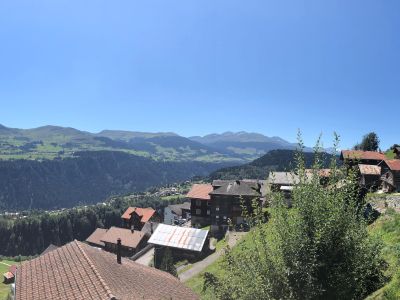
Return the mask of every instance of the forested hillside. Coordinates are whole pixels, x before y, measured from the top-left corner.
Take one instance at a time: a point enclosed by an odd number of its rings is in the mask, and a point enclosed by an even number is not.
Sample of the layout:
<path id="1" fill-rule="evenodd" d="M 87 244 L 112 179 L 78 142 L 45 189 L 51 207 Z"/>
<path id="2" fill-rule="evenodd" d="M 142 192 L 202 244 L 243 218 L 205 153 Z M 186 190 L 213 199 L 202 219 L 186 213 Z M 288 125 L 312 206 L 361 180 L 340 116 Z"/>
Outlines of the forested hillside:
<path id="1" fill-rule="evenodd" d="M 28 216 L 15 218 L 13 217 L 0 216 L 0 255 L 6 256 L 29 255 L 35 255 L 39 254 L 51 244 L 59 246 L 66 244 L 74 239 L 81 240 L 85 240 L 97 227 L 106 228 L 113 226 L 121 226 L 121 216 L 128 206 L 147 207 L 152 207 L 162 213 L 163 208 L 178 201 L 183 201 L 178 199 L 163 200 L 157 197 L 149 196 L 136 197 L 126 196 L 119 196 L 111 199 L 106 204 L 102 204 L 85 207 L 79 207 L 62 211 L 48 212 L 29 212 Z"/>
<path id="2" fill-rule="evenodd" d="M 220 179 L 242 179 L 246 178 L 265 179 L 267 178 L 270 171 L 289 171 L 293 169 L 293 164 L 296 152 L 295 150 L 271 150 L 270 152 L 250 163 L 238 166 L 223 168 L 211 173 L 209 177 L 211 180 Z M 311 167 L 314 159 L 314 153 L 304 152 L 304 155 L 306 167 Z M 324 166 L 327 167 L 331 160 L 332 154 L 323 153 L 322 157 Z"/>
<path id="3" fill-rule="evenodd" d="M 53 209 L 71 207 L 81 204 L 97 203 L 110 196 L 144 190 L 150 187 L 186 180 L 196 175 L 206 176 L 212 171 L 221 167 L 224 163 L 183 162 L 159 161 L 122 152 L 110 151 L 75 152 L 74 157 L 57 160 L 45 160 L 41 161 L 25 160 L 0 161 L 0 210 L 47 209 Z"/>

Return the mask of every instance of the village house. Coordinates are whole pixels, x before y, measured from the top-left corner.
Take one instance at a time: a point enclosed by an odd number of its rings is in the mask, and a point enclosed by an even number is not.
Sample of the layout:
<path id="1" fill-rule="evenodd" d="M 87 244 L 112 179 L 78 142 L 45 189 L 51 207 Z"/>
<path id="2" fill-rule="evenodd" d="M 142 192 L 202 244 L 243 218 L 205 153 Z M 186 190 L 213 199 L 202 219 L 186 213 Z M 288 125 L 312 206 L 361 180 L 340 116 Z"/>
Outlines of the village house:
<path id="1" fill-rule="evenodd" d="M 90 245 L 94 247 L 104 248 L 105 247 L 105 243 L 102 241 L 101 240 L 108 230 L 106 229 L 101 228 L 97 228 L 86 240 L 86 242 Z"/>
<path id="2" fill-rule="evenodd" d="M 7 272 L 3 274 L 3 283 L 6 284 L 10 284 L 14 283 L 17 267 L 16 265 L 10 265 Z"/>
<path id="3" fill-rule="evenodd" d="M 121 217 L 123 221 L 123 227 L 130 229 L 134 228 L 136 230 L 141 230 L 145 223 L 148 222 L 157 222 L 157 223 L 161 222 L 161 218 L 157 212 L 152 208 L 149 208 L 129 207 L 124 213 Z"/>
<path id="4" fill-rule="evenodd" d="M 186 220 L 190 219 L 191 204 L 190 202 L 186 202 L 181 204 L 176 204 L 167 206 L 164 210 L 164 224 L 167 224 L 172 225 L 181 220 Z"/>
<path id="5" fill-rule="evenodd" d="M 122 258 L 120 254 L 114 255 L 75 240 L 70 243 L 51 252 L 29 261 L 24 262 L 18 267 L 16 276 L 15 295 L 15 300 L 44 300 L 75 299 L 96 300 L 100 299 L 109 300 L 158 299 L 198 299 L 198 296 L 176 278 L 165 272 L 139 264 L 129 259 Z"/>
<path id="6" fill-rule="evenodd" d="M 385 192 L 400 192 L 400 160 L 394 159 L 392 160 L 386 160 L 382 161 L 380 165 L 382 169 L 382 174 L 381 178 L 382 182 L 382 190 Z"/>
<path id="7" fill-rule="evenodd" d="M 188 193 L 186 197 L 190 199 L 191 203 L 191 210 L 190 210 L 192 226 L 200 228 L 201 227 L 207 226 L 211 224 L 211 198 L 209 193 L 213 191 L 213 186 L 210 184 L 194 184 L 191 189 Z"/>
<path id="8" fill-rule="evenodd" d="M 121 252 L 122 256 L 132 256 L 146 246 L 147 238 L 145 233 L 141 231 L 126 229 L 125 228 L 111 227 L 100 239 L 101 242 L 104 243 L 104 250 L 115 253 L 117 250 L 117 240 L 120 239 L 121 241 Z"/>
<path id="9" fill-rule="evenodd" d="M 278 192 L 276 191 L 290 192 L 295 184 L 299 183 L 299 176 L 293 173 L 289 172 L 270 172 L 267 181 L 270 186 L 271 191 Z"/>
<path id="10" fill-rule="evenodd" d="M 385 154 L 380 152 L 371 151 L 351 150 L 342 150 L 341 152 L 340 159 L 344 162 L 349 166 L 353 166 L 358 164 L 373 165 L 377 165 L 381 162 L 386 159 Z"/>
<path id="11" fill-rule="evenodd" d="M 209 193 L 211 200 L 211 232 L 214 234 L 222 233 L 226 231 L 230 225 L 239 225 L 245 222 L 243 215 L 243 205 L 250 214 L 253 210 L 252 201 L 256 200 L 261 207 L 263 199 L 263 195 L 262 190 L 265 182 L 254 180 L 237 180 L 235 181 L 213 181 L 213 191 Z"/>
<path id="12" fill-rule="evenodd" d="M 360 186 L 370 191 L 374 191 L 377 190 L 381 183 L 381 167 L 376 165 L 372 165 L 360 164 L 358 165 L 359 177 L 359 182 Z"/>

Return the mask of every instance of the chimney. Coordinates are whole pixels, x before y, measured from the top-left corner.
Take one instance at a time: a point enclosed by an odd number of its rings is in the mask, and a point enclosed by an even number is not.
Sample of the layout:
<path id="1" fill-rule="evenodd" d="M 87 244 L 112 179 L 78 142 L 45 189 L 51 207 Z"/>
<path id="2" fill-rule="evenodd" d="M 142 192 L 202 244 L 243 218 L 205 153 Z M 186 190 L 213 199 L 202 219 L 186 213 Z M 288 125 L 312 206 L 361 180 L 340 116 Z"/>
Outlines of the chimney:
<path id="1" fill-rule="evenodd" d="M 117 263 L 120 264 L 121 264 L 121 240 L 119 237 L 117 240 Z"/>
<path id="2" fill-rule="evenodd" d="M 131 233 L 134 233 L 134 225 L 132 225 L 131 228 Z"/>
<path id="3" fill-rule="evenodd" d="M 153 234 L 153 222 L 150 222 L 151 228 L 151 234 Z"/>

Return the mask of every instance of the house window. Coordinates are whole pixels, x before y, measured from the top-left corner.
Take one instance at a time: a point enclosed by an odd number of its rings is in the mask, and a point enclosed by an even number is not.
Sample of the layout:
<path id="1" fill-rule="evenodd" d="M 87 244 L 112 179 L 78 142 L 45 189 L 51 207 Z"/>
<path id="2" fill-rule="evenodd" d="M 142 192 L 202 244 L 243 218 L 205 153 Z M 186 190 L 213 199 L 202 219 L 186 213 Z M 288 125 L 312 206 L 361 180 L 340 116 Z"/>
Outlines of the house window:
<path id="1" fill-rule="evenodd" d="M 216 219 L 219 219 L 219 215 L 216 215 Z"/>
<path id="2" fill-rule="evenodd" d="M 210 215 L 211 212 L 209 208 L 207 211 L 207 215 Z"/>
<path id="3" fill-rule="evenodd" d="M 217 206 L 216 209 L 216 211 L 219 211 L 219 206 Z"/>
<path id="4" fill-rule="evenodd" d="M 223 216 L 223 219 L 226 220 L 228 218 L 225 216 Z"/>
<path id="5" fill-rule="evenodd" d="M 201 206 L 201 200 L 196 200 L 196 206 Z"/>
<path id="6" fill-rule="evenodd" d="M 201 215 L 201 209 L 196 209 L 196 215 Z"/>

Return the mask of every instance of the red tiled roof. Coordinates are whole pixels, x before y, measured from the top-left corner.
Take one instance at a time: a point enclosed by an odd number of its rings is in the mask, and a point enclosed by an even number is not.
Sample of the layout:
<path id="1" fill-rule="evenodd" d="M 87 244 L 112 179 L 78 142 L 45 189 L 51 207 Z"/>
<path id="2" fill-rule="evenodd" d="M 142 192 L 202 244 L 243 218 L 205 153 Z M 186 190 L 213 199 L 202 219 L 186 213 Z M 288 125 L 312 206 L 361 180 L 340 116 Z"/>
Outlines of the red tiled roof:
<path id="1" fill-rule="evenodd" d="M 393 160 L 385 160 L 385 162 L 392 171 L 400 171 L 400 160 L 396 159 L 391 159 Z"/>
<path id="2" fill-rule="evenodd" d="M 176 278 L 169 274 L 156 269 L 141 265 L 128 259 L 122 258 L 122 264 L 117 263 L 116 255 L 102 251 L 80 242 L 74 241 L 66 245 L 32 260 L 23 263 L 18 268 L 16 279 L 16 300 L 57 300 L 61 299 L 110 300 L 159 299 L 198 299 L 198 296 Z"/>
<path id="3" fill-rule="evenodd" d="M 9 272 L 15 275 L 16 274 L 17 266 L 15 265 L 11 265 L 8 270 Z"/>
<path id="4" fill-rule="evenodd" d="M 129 207 L 124 213 L 121 217 L 123 219 L 128 220 L 131 218 L 131 214 L 135 212 L 140 218 L 141 216 L 141 223 L 145 223 L 150 220 L 153 215 L 154 215 L 156 211 L 152 208 L 145 208 Z"/>
<path id="5" fill-rule="evenodd" d="M 211 193 L 213 190 L 213 186 L 210 184 L 194 184 L 191 189 L 188 193 L 186 197 L 194 199 L 206 200 L 210 200 L 211 199 L 209 193 Z"/>
<path id="6" fill-rule="evenodd" d="M 100 241 L 107 232 L 107 229 L 97 228 L 86 240 L 86 242 L 96 245 L 104 247 L 104 242 Z"/>
<path id="7" fill-rule="evenodd" d="M 344 150 L 340 153 L 344 159 L 359 160 L 361 159 L 366 160 L 385 160 L 385 154 L 380 152 L 369 151 L 351 150 Z"/>
<path id="8" fill-rule="evenodd" d="M 14 279 L 14 274 L 11 272 L 7 272 L 2 275 L 8 280 L 12 279 L 13 277 Z"/>
<path id="9" fill-rule="evenodd" d="M 379 166 L 373 165 L 359 164 L 358 166 L 361 174 L 368 175 L 381 175 L 381 167 Z"/>
<path id="10" fill-rule="evenodd" d="M 122 246 L 134 248 L 136 249 L 139 244 L 145 236 L 145 233 L 137 230 L 132 231 L 129 229 L 115 227 L 111 227 L 101 238 L 100 240 L 103 242 L 111 243 L 113 244 L 117 244 L 118 237 L 119 239 L 120 237 Z"/>

